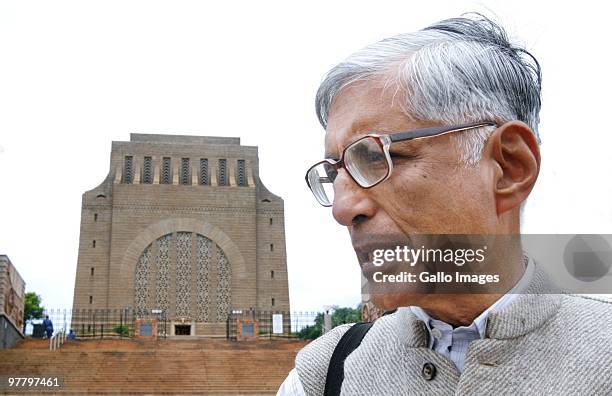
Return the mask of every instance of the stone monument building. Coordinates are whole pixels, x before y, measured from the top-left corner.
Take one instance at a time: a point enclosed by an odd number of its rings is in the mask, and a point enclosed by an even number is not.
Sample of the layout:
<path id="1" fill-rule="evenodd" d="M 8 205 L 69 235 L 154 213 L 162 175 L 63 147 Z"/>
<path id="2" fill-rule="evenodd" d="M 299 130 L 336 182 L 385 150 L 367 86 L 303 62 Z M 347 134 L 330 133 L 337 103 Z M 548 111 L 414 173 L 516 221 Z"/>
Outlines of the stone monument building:
<path id="1" fill-rule="evenodd" d="M 24 337 L 23 330 L 25 302 L 25 282 L 16 269 L 7 255 L 0 254 L 0 349 L 11 348 Z"/>
<path id="2" fill-rule="evenodd" d="M 233 310 L 253 309 L 275 311 L 289 311 L 288 283 L 286 262 L 283 200 L 267 190 L 259 178 L 257 147 L 241 146 L 239 138 L 137 134 L 131 134 L 130 141 L 113 142 L 108 176 L 99 186 L 83 194 L 79 251 L 73 305 L 73 310 L 104 309 L 132 309 L 137 315 L 163 310 L 169 323 L 169 335 L 225 335 L 226 317 Z"/>

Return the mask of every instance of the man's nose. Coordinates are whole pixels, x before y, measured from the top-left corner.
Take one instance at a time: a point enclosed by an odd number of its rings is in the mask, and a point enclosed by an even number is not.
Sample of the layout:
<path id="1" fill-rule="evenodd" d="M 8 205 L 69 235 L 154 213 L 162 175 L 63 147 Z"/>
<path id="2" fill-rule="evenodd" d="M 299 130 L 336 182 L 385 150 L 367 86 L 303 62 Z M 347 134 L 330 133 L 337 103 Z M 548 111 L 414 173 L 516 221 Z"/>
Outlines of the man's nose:
<path id="1" fill-rule="evenodd" d="M 369 197 L 368 190 L 361 188 L 350 176 L 345 169 L 339 169 L 338 174 L 334 182 L 334 200 L 332 210 L 333 215 L 337 222 L 345 226 L 355 225 L 368 219 L 374 216 L 376 209 L 376 202 Z"/>

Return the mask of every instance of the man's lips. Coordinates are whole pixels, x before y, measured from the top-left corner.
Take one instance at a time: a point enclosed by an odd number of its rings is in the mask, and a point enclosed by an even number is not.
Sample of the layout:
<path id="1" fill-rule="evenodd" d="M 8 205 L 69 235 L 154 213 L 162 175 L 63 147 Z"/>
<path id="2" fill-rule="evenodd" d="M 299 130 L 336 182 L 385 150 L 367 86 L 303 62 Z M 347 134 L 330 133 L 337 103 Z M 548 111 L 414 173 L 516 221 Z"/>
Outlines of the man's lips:
<path id="1" fill-rule="evenodd" d="M 353 246 L 359 262 L 362 272 L 367 279 L 371 279 L 374 273 L 380 271 L 393 271 L 392 267 L 396 267 L 390 264 L 383 260 L 383 265 L 376 265 L 373 263 L 374 259 L 374 252 L 378 250 L 394 250 L 398 247 L 410 246 L 410 239 L 405 235 L 373 235 L 366 238 L 360 238 L 360 240 L 353 239 Z"/>
<path id="2" fill-rule="evenodd" d="M 374 250 L 387 249 L 394 249 L 398 246 L 411 246 L 411 239 L 406 235 L 399 234 L 395 235 L 375 235 L 364 237 L 352 237 L 352 245 L 359 258 L 366 258 L 365 255 L 371 254 Z"/>

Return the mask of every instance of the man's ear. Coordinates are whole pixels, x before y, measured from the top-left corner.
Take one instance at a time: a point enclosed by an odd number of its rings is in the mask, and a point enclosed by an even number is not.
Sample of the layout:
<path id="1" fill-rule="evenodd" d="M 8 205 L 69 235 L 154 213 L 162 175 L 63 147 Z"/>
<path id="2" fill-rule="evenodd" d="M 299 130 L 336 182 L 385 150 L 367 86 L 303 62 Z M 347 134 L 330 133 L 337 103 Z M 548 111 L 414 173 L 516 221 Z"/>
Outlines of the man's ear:
<path id="1" fill-rule="evenodd" d="M 540 167 L 540 152 L 535 135 L 527 125 L 520 121 L 512 121 L 504 124 L 496 129 L 489 138 L 485 147 L 485 153 L 494 166 L 494 192 L 496 203 L 496 209 L 498 215 L 521 205 L 526 199 L 536 182 Z"/>

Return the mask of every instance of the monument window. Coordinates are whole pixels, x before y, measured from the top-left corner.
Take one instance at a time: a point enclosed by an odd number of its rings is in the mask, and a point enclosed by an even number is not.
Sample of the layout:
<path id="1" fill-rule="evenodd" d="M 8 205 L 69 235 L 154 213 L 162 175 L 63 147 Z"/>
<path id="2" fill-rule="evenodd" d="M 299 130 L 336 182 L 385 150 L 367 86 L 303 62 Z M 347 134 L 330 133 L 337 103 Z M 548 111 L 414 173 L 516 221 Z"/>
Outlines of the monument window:
<path id="1" fill-rule="evenodd" d="M 92 243 L 92 247 L 95 248 L 96 246 L 96 240 L 93 240 Z"/>
<path id="2" fill-rule="evenodd" d="M 143 168 L 142 183 L 145 184 L 152 184 L 153 179 L 152 174 L 152 158 L 153 157 L 148 156 L 144 157 Z"/>
<path id="3" fill-rule="evenodd" d="M 191 287 L 192 281 L 192 233 L 188 232 L 178 232 L 176 236 L 176 315 L 183 317 L 187 317 L 190 316 Z"/>
<path id="4" fill-rule="evenodd" d="M 237 162 L 237 166 L 236 177 L 238 186 L 247 186 L 246 169 L 245 160 L 240 158 Z"/>
<path id="5" fill-rule="evenodd" d="M 123 180 L 125 184 L 131 184 L 133 181 L 133 157 L 131 156 L 125 156 L 124 163 L 123 176 Z"/>
<path id="6" fill-rule="evenodd" d="M 230 292 L 231 279 L 230 266 L 224 252 L 217 247 L 217 271 L 218 275 L 217 292 L 217 320 L 220 321 L 226 320 L 230 309 L 230 303 L 231 299 Z"/>
<path id="7" fill-rule="evenodd" d="M 160 237 L 152 242 L 142 253 L 136 264 L 134 278 L 134 305 L 136 315 L 143 316 L 150 311 L 152 305 L 167 312 L 171 312 L 180 318 L 192 318 L 202 322 L 218 322 L 226 320 L 231 308 L 231 265 L 223 250 L 210 239 L 200 234 L 190 232 L 180 231 Z M 210 280 L 213 273 L 217 274 L 215 283 Z M 156 245 L 156 253 L 151 252 Z M 192 333 L 196 330 L 192 328 Z"/>
<path id="8" fill-rule="evenodd" d="M 211 288 L 210 281 L 210 275 L 213 262 L 212 254 L 213 244 L 211 240 L 202 235 L 197 234 L 197 247 L 196 274 L 197 294 L 196 298 L 197 302 L 198 316 L 199 320 L 207 322 L 211 319 L 210 311 L 210 292 Z"/>
<path id="9" fill-rule="evenodd" d="M 270 251 L 274 251 L 274 244 L 271 243 L 270 246 Z"/>
<path id="10" fill-rule="evenodd" d="M 90 295 L 89 298 L 89 304 L 92 304 L 93 302 L 93 296 Z"/>
<path id="11" fill-rule="evenodd" d="M 275 299 L 273 296 L 271 299 L 271 305 L 274 306 L 275 306 Z"/>
<path id="12" fill-rule="evenodd" d="M 271 279 L 274 279 L 274 270 L 272 270 L 270 271 L 271 277 Z"/>
<path id="13" fill-rule="evenodd" d="M 185 185 L 189 185 L 191 184 L 190 175 L 190 159 L 188 158 L 182 158 L 181 161 L 181 169 L 180 180 L 180 184 Z"/>
<path id="14" fill-rule="evenodd" d="M 269 225 L 272 225 L 273 223 L 273 218 L 270 218 L 269 221 Z"/>
<path id="15" fill-rule="evenodd" d="M 157 273 L 156 306 L 163 310 L 167 311 L 169 307 L 170 259 L 170 246 L 173 239 L 172 234 L 168 234 L 157 239 L 156 243 L 157 245 L 157 266 L 156 264 Z"/>
<path id="16" fill-rule="evenodd" d="M 94 222 L 97 222 L 98 216 L 98 214 L 96 213 L 94 213 Z"/>
<path id="17" fill-rule="evenodd" d="M 200 171 L 199 184 L 202 185 L 209 185 L 209 178 L 208 163 L 208 159 L 200 159 Z"/>
<path id="18" fill-rule="evenodd" d="M 152 245 L 149 245 L 140 256 L 136 269 L 135 284 L 135 312 L 139 315 L 145 315 L 150 306 L 149 297 L 150 299 L 149 278 L 151 258 L 151 249 Z"/>
<path id="19" fill-rule="evenodd" d="M 219 159 L 219 165 L 218 184 L 222 186 L 228 185 L 227 184 L 227 160 L 225 159 Z"/>
<path id="20" fill-rule="evenodd" d="M 91 276 L 95 275 L 94 274 L 94 267 L 91 267 Z"/>
<path id="21" fill-rule="evenodd" d="M 162 162 L 161 183 L 162 184 L 171 184 L 172 180 L 171 179 L 171 158 L 167 157 L 163 157 Z"/>

